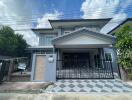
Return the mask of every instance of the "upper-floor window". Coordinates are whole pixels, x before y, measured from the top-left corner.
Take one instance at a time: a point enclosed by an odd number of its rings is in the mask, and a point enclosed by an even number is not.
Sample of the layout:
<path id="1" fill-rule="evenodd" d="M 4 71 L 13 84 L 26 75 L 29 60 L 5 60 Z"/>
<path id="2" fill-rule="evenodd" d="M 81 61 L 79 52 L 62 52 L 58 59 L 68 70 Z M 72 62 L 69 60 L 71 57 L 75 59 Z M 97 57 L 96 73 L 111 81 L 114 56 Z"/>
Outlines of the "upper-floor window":
<path id="1" fill-rule="evenodd" d="M 64 34 L 67 34 L 71 32 L 72 31 L 64 31 Z"/>
<path id="2" fill-rule="evenodd" d="M 57 35 L 51 34 L 44 34 L 46 35 L 41 35 L 39 39 L 39 45 L 42 46 L 51 46 L 53 44 L 51 43 L 52 39 Z"/>
<path id="3" fill-rule="evenodd" d="M 46 35 L 45 40 L 45 45 L 51 45 L 51 41 L 54 37 L 54 35 Z"/>
<path id="4" fill-rule="evenodd" d="M 74 30 L 76 30 L 80 29 L 84 27 L 92 31 L 96 31 L 96 32 L 100 31 L 100 27 L 98 26 L 99 27 L 95 26 L 79 26 L 81 27 L 78 26 L 74 28 L 76 29 Z"/>

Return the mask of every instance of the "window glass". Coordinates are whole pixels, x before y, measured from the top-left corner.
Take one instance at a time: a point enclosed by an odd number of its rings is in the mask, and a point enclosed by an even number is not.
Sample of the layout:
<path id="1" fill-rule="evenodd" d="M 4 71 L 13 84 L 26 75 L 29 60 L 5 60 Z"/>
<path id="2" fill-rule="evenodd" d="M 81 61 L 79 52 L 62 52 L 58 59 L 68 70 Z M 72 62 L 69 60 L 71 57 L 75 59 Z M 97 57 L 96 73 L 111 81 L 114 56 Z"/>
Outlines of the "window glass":
<path id="1" fill-rule="evenodd" d="M 54 37 L 54 35 L 46 35 L 45 38 L 45 45 L 47 46 L 51 45 L 51 41 Z"/>
<path id="2" fill-rule="evenodd" d="M 46 35 L 41 35 L 39 38 L 39 45 L 42 46 L 51 46 L 53 44 L 51 43 L 52 39 L 57 35 L 49 34 L 44 34 Z"/>
<path id="3" fill-rule="evenodd" d="M 105 60 L 108 61 L 112 61 L 112 58 L 111 53 L 105 53 Z"/>
<path id="4" fill-rule="evenodd" d="M 64 34 L 66 34 L 70 33 L 70 31 L 64 31 Z"/>

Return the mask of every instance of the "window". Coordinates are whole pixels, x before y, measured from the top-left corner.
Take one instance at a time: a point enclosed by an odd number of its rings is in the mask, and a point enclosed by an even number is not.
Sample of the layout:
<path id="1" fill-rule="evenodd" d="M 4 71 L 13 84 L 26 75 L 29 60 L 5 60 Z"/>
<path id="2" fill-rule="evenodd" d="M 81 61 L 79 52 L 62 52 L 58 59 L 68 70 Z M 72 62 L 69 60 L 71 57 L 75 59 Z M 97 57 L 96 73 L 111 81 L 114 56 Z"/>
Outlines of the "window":
<path id="1" fill-rule="evenodd" d="M 46 35 L 45 38 L 45 45 L 47 46 L 51 45 L 51 41 L 54 37 L 54 35 Z"/>
<path id="2" fill-rule="evenodd" d="M 70 33 L 70 31 L 64 31 L 64 34 L 66 34 Z"/>
<path id="3" fill-rule="evenodd" d="M 51 40 L 57 35 L 51 34 L 44 34 L 46 35 L 41 35 L 39 38 L 39 45 L 42 46 L 51 46 L 52 45 Z"/>
<path id="4" fill-rule="evenodd" d="M 111 53 L 105 53 L 105 60 L 108 61 L 112 61 L 112 58 Z"/>

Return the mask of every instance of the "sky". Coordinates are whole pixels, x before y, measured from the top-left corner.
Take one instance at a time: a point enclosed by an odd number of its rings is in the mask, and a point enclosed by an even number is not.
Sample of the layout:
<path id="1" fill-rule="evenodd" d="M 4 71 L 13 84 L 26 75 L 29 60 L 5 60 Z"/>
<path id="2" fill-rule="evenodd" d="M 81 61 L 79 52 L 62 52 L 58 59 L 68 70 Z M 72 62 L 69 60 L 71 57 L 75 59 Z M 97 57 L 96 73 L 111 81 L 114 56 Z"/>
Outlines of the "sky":
<path id="1" fill-rule="evenodd" d="M 31 28 L 49 28 L 51 27 L 48 21 L 48 19 L 74 19 L 91 19 L 108 18 L 112 18 L 112 20 L 99 32 L 106 34 L 111 29 L 119 24 L 124 20 L 129 17 L 131 18 L 132 16 L 132 0 L 0 0 L 0 25 L 7 25 L 11 27 L 15 30 L 16 33 L 25 35 L 24 36 L 24 39 L 26 39 L 27 43 L 33 46 L 36 46 L 38 43 L 38 38 L 31 30 Z"/>

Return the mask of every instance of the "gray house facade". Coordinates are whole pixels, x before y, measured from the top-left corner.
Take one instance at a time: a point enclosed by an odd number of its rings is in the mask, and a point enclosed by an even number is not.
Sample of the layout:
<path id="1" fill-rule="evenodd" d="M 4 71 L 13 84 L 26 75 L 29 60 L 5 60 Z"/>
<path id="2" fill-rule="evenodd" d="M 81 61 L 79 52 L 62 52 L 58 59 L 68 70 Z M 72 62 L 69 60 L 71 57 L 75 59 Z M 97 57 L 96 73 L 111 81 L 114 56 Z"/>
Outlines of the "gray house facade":
<path id="1" fill-rule="evenodd" d="M 35 47 L 31 47 L 27 48 L 32 52 L 32 70 L 31 81 L 53 81 L 53 82 L 59 79 L 112 79 L 119 76 L 119 72 L 117 64 L 117 59 L 116 50 L 114 47 L 115 41 L 116 43 L 116 37 L 113 36 L 109 34 L 106 34 L 100 33 L 100 30 L 112 19 L 109 18 L 105 19 L 85 19 L 63 20 L 49 20 L 50 23 L 52 27 L 51 29 L 32 29 L 34 32 L 39 38 L 39 45 Z"/>

